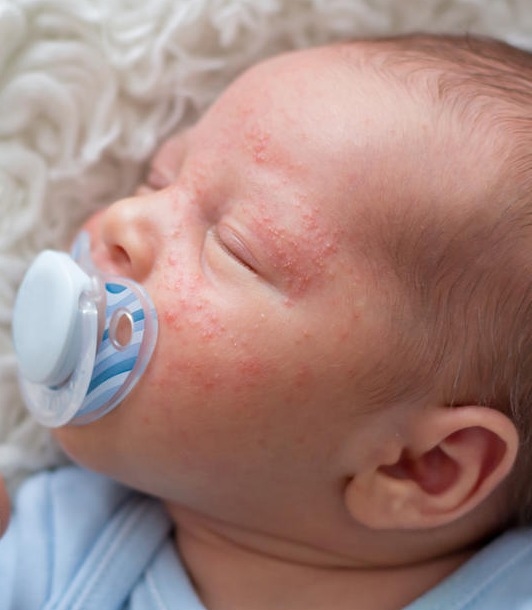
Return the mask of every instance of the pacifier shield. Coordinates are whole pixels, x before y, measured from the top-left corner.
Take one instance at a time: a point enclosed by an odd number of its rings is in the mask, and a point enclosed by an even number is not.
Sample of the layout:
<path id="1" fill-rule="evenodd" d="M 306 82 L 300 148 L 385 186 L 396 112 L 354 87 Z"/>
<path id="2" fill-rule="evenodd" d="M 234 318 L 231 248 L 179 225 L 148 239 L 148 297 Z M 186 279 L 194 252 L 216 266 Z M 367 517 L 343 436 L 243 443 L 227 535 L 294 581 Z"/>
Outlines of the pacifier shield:
<path id="1" fill-rule="evenodd" d="M 107 413 L 127 395 L 145 370 L 154 349 L 157 332 L 157 320 L 153 306 L 147 301 L 145 292 L 139 290 L 139 286 L 126 280 L 105 283 L 106 298 L 105 327 L 102 338 L 97 350 L 92 377 L 83 404 L 76 416 L 76 423 L 91 421 Z"/>

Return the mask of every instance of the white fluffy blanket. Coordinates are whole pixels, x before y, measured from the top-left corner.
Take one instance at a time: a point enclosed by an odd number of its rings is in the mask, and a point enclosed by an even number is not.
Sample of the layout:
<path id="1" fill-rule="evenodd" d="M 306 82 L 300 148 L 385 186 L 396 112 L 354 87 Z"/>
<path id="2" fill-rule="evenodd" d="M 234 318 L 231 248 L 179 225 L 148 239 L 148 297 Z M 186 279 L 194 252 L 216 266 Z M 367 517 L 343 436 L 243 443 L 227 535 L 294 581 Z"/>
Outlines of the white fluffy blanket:
<path id="1" fill-rule="evenodd" d="M 10 334 L 11 310 L 16 288 L 30 259 L 42 248 L 62 245 L 88 213 L 130 191 L 141 173 L 143 164 L 159 141 L 172 131 L 193 120 L 237 73 L 258 59 L 285 49 L 313 45 L 344 38 L 421 30 L 491 34 L 524 46 L 532 47 L 532 13 L 529 0 L 254 0 L 0 0 L 0 470 L 12 485 L 33 470 L 58 463 L 62 458 L 47 433 L 26 416 L 18 391 Z"/>

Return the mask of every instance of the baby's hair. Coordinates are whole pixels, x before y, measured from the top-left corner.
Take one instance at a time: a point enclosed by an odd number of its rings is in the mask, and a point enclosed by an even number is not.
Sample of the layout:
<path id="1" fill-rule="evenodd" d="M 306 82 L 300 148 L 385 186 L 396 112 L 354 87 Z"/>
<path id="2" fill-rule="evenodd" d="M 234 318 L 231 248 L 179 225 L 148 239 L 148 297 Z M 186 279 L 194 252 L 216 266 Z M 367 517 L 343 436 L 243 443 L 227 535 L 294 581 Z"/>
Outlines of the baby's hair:
<path id="1" fill-rule="evenodd" d="M 513 419 L 520 434 L 520 452 L 511 479 L 513 516 L 518 523 L 532 523 L 532 55 L 502 42 L 478 37 L 412 35 L 378 42 L 366 41 L 369 60 L 379 76 L 392 80 L 407 94 L 430 103 L 437 124 L 433 132 L 445 140 L 445 129 L 460 137 L 468 151 L 479 150 L 475 190 L 474 197 L 448 174 L 441 180 L 442 192 L 434 195 L 435 201 L 422 206 L 388 206 L 386 218 L 372 219 L 379 224 L 381 236 L 377 248 L 392 279 L 386 299 L 392 306 L 387 332 L 392 339 L 388 346 L 399 366 L 393 366 L 385 355 L 373 379 L 374 397 L 380 404 L 401 401 L 418 392 L 433 396 L 435 391 L 452 409 L 472 403 L 499 409 Z M 455 199 L 452 206 L 439 205 L 450 197 Z"/>

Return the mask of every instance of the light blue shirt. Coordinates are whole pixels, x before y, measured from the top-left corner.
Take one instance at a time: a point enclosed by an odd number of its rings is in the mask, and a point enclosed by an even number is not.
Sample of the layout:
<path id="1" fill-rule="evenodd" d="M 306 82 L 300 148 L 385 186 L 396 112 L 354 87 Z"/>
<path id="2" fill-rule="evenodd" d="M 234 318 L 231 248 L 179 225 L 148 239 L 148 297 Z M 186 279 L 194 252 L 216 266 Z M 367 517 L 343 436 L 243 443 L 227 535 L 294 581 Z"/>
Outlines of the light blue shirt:
<path id="1" fill-rule="evenodd" d="M 196 595 L 177 556 L 171 534 L 172 524 L 158 501 L 131 491 L 103 477 L 71 466 L 52 473 L 43 473 L 29 480 L 20 490 L 7 533 L 0 541 L 0 610 L 201 610 L 205 610 Z"/>
<path id="2" fill-rule="evenodd" d="M 197 596 L 176 553 L 172 538 L 172 524 L 158 501 L 129 490 L 105 478 L 75 467 L 69 467 L 50 473 L 43 473 L 29 480 L 20 491 L 8 531 L 0 543 L 0 610 L 205 610 Z M 532 528 L 507 532 L 486 547 L 456 572 L 404 610 L 532 610 Z"/>

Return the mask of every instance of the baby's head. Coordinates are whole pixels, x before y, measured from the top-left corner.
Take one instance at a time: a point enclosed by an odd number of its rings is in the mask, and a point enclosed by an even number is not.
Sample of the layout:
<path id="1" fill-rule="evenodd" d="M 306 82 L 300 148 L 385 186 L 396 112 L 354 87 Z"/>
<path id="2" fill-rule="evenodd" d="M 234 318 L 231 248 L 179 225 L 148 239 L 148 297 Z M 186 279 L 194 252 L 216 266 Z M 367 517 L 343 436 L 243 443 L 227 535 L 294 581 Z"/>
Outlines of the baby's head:
<path id="1" fill-rule="evenodd" d="M 436 389 L 441 403 L 454 407 L 475 404 L 492 407 L 509 416 L 519 431 L 520 447 L 510 485 L 511 509 L 520 523 L 532 520 L 532 489 L 529 483 L 532 466 L 532 316 L 532 249 L 531 215 L 532 211 L 532 56 L 499 42 L 476 38 L 416 36 L 377 42 L 373 47 L 377 70 L 397 81 L 417 100 L 424 100 L 433 111 L 432 136 L 442 155 L 438 163 L 429 165 L 430 199 L 420 200 L 428 192 L 420 190 L 411 202 L 392 201 L 374 212 L 380 238 L 375 244 L 375 256 L 386 254 L 385 270 L 393 280 L 385 283 L 391 316 L 389 334 L 395 353 L 402 354 L 395 366 L 384 358 L 382 362 L 382 379 L 372 379 L 376 402 L 382 404 L 424 395 L 433 397 Z M 427 166 L 421 162 L 414 179 L 422 181 Z"/>
<path id="2" fill-rule="evenodd" d="M 522 469 L 527 463 L 531 330 L 527 312 L 532 299 L 529 211 L 532 98 L 528 90 L 532 72 L 523 54 L 492 42 L 421 37 L 333 46 L 281 56 L 253 68 L 234 83 L 193 128 L 169 140 L 155 156 L 147 183 L 133 196 L 109 207 L 87 223 L 96 265 L 134 278 L 147 288 L 159 313 L 160 337 L 153 359 L 139 385 L 119 408 L 94 424 L 58 430 L 58 439 L 76 460 L 165 500 L 178 521 L 190 512 L 222 525 L 226 532 L 290 540 L 290 544 L 355 558 L 411 555 L 421 559 L 431 552 L 411 530 L 432 530 L 431 549 L 444 550 L 487 533 L 507 517 L 511 492 L 525 501 L 519 476 L 508 477 L 517 455 L 517 426 L 522 436 Z"/>

